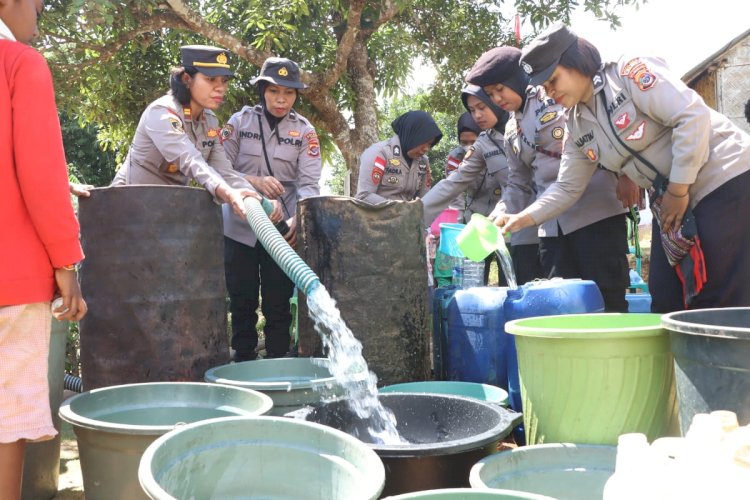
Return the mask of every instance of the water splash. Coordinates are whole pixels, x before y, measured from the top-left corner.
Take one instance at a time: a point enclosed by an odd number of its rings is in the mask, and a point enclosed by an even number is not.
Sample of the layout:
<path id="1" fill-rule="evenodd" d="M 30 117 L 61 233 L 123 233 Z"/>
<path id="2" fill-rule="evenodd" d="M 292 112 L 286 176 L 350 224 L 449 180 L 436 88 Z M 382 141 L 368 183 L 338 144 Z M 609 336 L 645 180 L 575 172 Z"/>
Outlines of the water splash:
<path id="1" fill-rule="evenodd" d="M 342 385 L 345 391 L 347 403 L 359 418 L 369 421 L 369 432 L 375 444 L 400 444 L 407 443 L 400 437 L 396 427 L 396 418 L 390 410 L 384 407 L 378 398 L 377 377 L 368 368 L 362 354 L 362 345 L 354 336 L 341 317 L 335 301 L 322 284 L 310 292 L 307 302 L 310 316 L 328 354 L 329 368 L 338 383 Z"/>
<path id="2" fill-rule="evenodd" d="M 498 233 L 499 235 L 497 239 L 497 248 L 495 252 L 500 262 L 503 274 L 504 274 L 510 290 L 514 290 L 518 288 L 517 281 L 510 253 L 506 245 L 502 234 Z"/>

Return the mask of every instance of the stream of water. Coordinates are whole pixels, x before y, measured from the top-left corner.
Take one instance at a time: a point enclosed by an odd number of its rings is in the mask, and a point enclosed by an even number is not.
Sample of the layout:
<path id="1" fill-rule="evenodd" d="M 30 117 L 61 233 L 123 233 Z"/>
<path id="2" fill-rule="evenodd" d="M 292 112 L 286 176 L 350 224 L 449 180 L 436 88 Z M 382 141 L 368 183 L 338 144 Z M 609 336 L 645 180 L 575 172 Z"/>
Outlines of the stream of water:
<path id="1" fill-rule="evenodd" d="M 400 444 L 407 443 L 400 437 L 396 427 L 396 418 L 390 410 L 384 407 L 378 398 L 377 377 L 368 368 L 365 360 L 362 355 L 362 345 L 354 336 L 343 320 L 334 300 L 329 294 L 323 285 L 317 287 L 308 295 L 307 302 L 311 317 L 328 353 L 330 371 L 338 383 L 344 387 L 348 404 L 358 417 L 369 421 L 369 431 L 375 444 Z"/>

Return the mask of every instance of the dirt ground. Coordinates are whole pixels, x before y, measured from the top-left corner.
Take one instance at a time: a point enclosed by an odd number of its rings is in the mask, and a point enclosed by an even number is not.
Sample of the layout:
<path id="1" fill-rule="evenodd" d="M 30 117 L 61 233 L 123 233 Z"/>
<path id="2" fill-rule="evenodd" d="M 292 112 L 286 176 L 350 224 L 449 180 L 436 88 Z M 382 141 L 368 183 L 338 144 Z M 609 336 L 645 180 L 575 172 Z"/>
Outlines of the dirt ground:
<path id="1" fill-rule="evenodd" d="M 53 500 L 82 500 L 85 498 L 83 490 L 83 485 L 77 443 L 75 435 L 69 423 L 63 422 L 61 430 L 61 442 L 60 473 L 58 485 L 58 492 Z M 66 391 L 65 398 L 74 394 Z"/>

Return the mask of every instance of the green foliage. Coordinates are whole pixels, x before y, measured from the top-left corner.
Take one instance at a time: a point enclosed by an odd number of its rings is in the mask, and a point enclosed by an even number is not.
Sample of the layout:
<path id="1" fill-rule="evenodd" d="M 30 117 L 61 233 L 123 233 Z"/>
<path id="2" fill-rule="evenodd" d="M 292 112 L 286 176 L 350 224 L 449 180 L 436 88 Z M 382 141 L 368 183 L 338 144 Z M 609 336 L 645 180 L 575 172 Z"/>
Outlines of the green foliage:
<path id="1" fill-rule="evenodd" d="M 320 87 L 336 64 L 337 51 L 345 33 L 352 0 L 230 0 L 214 2 L 183 0 L 193 15 L 181 17 L 172 0 L 49 0 L 42 21 L 42 46 L 54 73 L 60 109 L 97 128 L 98 138 L 107 151 L 117 152 L 121 161 L 145 106 L 168 90 L 169 67 L 179 64 L 178 46 L 186 43 L 202 43 L 231 46 L 238 56 L 233 60 L 237 76 L 224 105 L 218 112 L 220 120 L 225 120 L 243 105 L 255 103 L 256 95 L 248 80 L 257 74 L 259 65 L 267 55 L 281 55 L 299 62 L 309 75 L 312 86 L 310 98 L 303 96 L 296 107 L 318 127 L 324 156 L 328 160 L 334 149 L 330 132 L 338 125 L 337 146 L 343 151 L 351 146 L 339 127 L 342 120 L 349 123 L 358 138 L 371 139 L 376 134 L 369 123 L 357 123 L 357 109 L 377 114 L 377 104 L 357 93 L 371 84 L 377 94 L 391 99 L 403 92 L 417 57 L 436 67 L 437 77 L 426 99 L 426 109 L 439 109 L 452 114 L 465 72 L 483 51 L 494 45 L 513 42 L 506 0 L 365 0 L 356 41 L 367 50 L 348 57 L 347 66 L 332 87 Z M 578 6 L 577 0 L 514 0 L 515 10 L 539 29 L 553 20 L 569 20 L 571 10 Z M 616 26 L 618 21 L 614 11 L 626 5 L 636 5 L 644 0 L 584 0 L 583 7 Z M 361 140 L 348 154 L 350 160 L 363 148 Z M 364 59 L 366 71 L 351 64 Z"/>
<path id="2" fill-rule="evenodd" d="M 96 128 L 90 125 L 80 125 L 78 121 L 65 114 L 61 114 L 60 120 L 69 173 L 76 182 L 98 186 L 105 186 L 110 183 L 116 172 L 115 154 L 110 151 L 104 151 L 100 146 L 97 139 L 98 132 Z"/>

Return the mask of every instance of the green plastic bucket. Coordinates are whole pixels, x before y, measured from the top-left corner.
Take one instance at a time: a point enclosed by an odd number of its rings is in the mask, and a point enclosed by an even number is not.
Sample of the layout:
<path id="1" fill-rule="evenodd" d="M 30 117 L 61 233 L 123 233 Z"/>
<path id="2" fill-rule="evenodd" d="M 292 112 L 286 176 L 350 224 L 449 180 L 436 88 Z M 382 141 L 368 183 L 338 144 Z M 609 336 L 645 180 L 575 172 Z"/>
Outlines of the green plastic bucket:
<path id="1" fill-rule="evenodd" d="M 248 416 L 264 414 L 271 410 L 272 402 L 268 396 L 251 390 L 215 384 L 169 382 L 122 385 L 97 389 L 77 395 L 64 402 L 60 409 L 60 417 L 73 425 L 77 439 L 86 500 L 127 500 L 147 498 L 138 484 L 138 465 L 142 454 L 155 439 L 182 424 L 211 418 L 241 415 Z"/>
<path id="2" fill-rule="evenodd" d="M 602 500 L 604 484 L 614 472 L 617 448 L 612 446 L 565 444 L 546 444 L 521 447 L 491 455 L 481 460 L 470 470 L 470 483 L 473 488 L 496 488 L 545 495 L 560 500 Z"/>
<path id="3" fill-rule="evenodd" d="M 504 241 L 498 227 L 490 220 L 482 214 L 476 213 L 471 216 L 470 221 L 462 231 L 456 236 L 456 241 L 462 253 L 471 260 L 477 262 L 481 262 L 489 255 L 498 249 L 499 243 L 504 245 Z"/>
<path id="4" fill-rule="evenodd" d="M 343 432 L 315 423 L 279 417 L 236 417 L 203 421 L 181 427 L 157 439 L 143 454 L 138 473 L 141 485 L 150 498 L 159 500 L 176 499 L 242 498 L 328 500 L 377 499 L 385 483 L 385 470 L 380 458 L 368 445 Z"/>
<path id="5" fill-rule="evenodd" d="M 504 490 L 483 490 L 464 488 L 455 488 L 453 489 L 440 489 L 417 492 L 387 497 L 383 500 L 410 500 L 414 499 L 427 500 L 533 500 L 555 500 L 551 497 L 518 491 Z"/>
<path id="6" fill-rule="evenodd" d="M 508 402 L 508 395 L 507 391 L 493 385 L 470 382 L 454 381 L 425 381 L 423 382 L 414 382 L 395 384 L 386 386 L 379 389 L 380 393 L 402 392 L 444 394 L 475 398 L 489 403 L 498 404 L 507 408 Z"/>
<path id="7" fill-rule="evenodd" d="M 526 318 L 506 323 L 506 331 L 514 335 L 517 348 L 524 413 L 524 423 L 528 444 L 551 443 L 581 443 L 615 445 L 620 434 L 637 432 L 646 434 L 650 442 L 660 437 L 679 435 L 672 355 L 667 332 L 662 328 L 659 314 L 577 314 L 569 315 Z"/>
<path id="8" fill-rule="evenodd" d="M 290 412 L 324 400 L 334 400 L 343 395 L 344 391 L 329 370 L 329 360 L 325 358 L 278 358 L 235 363 L 212 368 L 205 373 L 205 381 L 256 390 L 270 396 L 274 405 L 269 415 L 282 416 Z"/>

